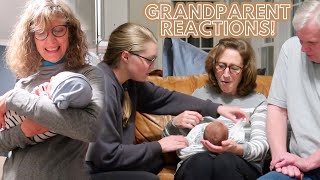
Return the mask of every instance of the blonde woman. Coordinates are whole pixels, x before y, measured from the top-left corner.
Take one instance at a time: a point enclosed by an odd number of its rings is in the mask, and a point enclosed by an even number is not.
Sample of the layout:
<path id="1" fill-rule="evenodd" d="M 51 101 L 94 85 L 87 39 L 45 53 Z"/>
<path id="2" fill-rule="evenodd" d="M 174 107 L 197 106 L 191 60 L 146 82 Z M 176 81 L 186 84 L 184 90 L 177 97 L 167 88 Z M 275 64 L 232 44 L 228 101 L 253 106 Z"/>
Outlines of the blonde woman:
<path id="1" fill-rule="evenodd" d="M 30 0 L 22 14 L 11 37 L 6 53 L 6 61 L 8 66 L 20 80 L 14 89 L 0 98 L 0 119 L 7 110 L 15 111 L 20 115 L 26 116 L 30 120 L 26 120 L 19 125 L 0 132 L 0 152 L 12 152 L 5 162 L 3 170 L 3 179 L 45 180 L 54 179 L 89 179 L 84 164 L 84 159 L 88 143 L 95 140 L 98 129 L 98 117 L 103 104 L 103 78 L 99 70 L 85 63 L 85 57 L 87 53 L 86 39 L 78 20 L 67 5 L 61 0 Z M 81 108 L 75 108 L 59 109 L 47 96 L 38 96 L 31 93 L 34 87 L 49 80 L 53 76 L 60 72 L 67 70 L 82 74 L 88 79 L 91 86 L 93 95 L 88 106 Z M 57 133 L 57 135 L 41 143 L 36 144 L 30 137 L 46 132 L 48 129 Z"/>
<path id="2" fill-rule="evenodd" d="M 163 164 L 162 153 L 172 151 L 186 147 L 187 145 L 186 139 L 182 136 L 169 136 L 157 141 L 140 144 L 134 144 L 135 117 L 136 111 L 155 114 L 169 114 L 176 115 L 186 110 L 198 111 L 194 114 L 197 120 L 202 119 L 202 115 L 208 115 L 216 117 L 222 114 L 235 120 L 244 118 L 245 114 L 237 107 L 227 107 L 207 101 L 202 100 L 180 93 L 167 90 L 145 81 L 149 72 L 154 68 L 153 64 L 157 56 L 157 42 L 153 34 L 146 28 L 140 25 L 131 23 L 127 23 L 120 26 L 111 33 L 109 40 L 108 47 L 103 60 L 98 66 L 103 72 L 105 80 L 105 106 L 101 117 L 102 129 L 95 143 L 90 144 L 87 156 L 87 160 L 93 179 L 157 179 L 156 175 L 161 169 Z"/>

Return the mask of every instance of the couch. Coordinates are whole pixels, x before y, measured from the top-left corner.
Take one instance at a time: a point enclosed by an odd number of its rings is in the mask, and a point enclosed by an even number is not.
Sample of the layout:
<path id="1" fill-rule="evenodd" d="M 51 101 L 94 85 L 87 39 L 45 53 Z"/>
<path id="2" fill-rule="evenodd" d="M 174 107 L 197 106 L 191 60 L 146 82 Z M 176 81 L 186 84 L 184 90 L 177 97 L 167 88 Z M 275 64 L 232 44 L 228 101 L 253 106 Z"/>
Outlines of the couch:
<path id="1" fill-rule="evenodd" d="M 171 120 L 173 116 L 167 115 L 156 115 L 141 113 L 143 114 L 137 113 L 136 118 L 136 124 L 135 137 L 136 143 L 140 143 L 159 140 L 161 137 L 162 131 L 167 122 Z M 152 76 L 148 77 L 148 81 L 150 81 L 157 85 L 161 86 L 170 90 L 173 90 L 187 94 L 193 94 L 194 90 L 202 86 L 206 85 L 207 80 L 209 76 L 205 75 L 178 76 L 170 77 L 162 78 L 164 77 Z M 165 165 L 161 172 L 158 175 L 161 180 L 173 180 L 176 167 L 176 165 L 179 161 L 178 157 L 176 156 L 175 152 L 164 154 L 165 160 Z M 257 76 L 257 86 L 256 91 L 268 96 L 269 90 L 271 84 L 272 76 Z"/>

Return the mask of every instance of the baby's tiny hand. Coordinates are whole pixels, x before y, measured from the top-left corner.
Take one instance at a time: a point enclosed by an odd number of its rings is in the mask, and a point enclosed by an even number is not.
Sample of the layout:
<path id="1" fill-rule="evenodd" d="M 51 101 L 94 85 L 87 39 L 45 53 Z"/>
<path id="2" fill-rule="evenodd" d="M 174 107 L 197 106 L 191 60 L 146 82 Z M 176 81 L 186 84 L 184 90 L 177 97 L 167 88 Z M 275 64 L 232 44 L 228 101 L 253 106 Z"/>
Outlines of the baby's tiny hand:
<path id="1" fill-rule="evenodd" d="M 0 129 L 1 131 L 6 129 L 5 125 L 5 121 L 1 121 L 0 124 Z"/>
<path id="2" fill-rule="evenodd" d="M 34 87 L 34 88 L 31 93 L 35 94 L 39 96 L 40 92 L 39 88 L 40 90 L 39 86 L 38 86 Z"/>
<path id="3" fill-rule="evenodd" d="M 6 115 L 4 114 L 3 113 L 3 118 L 0 118 L 0 129 L 2 130 L 6 129 L 5 125 L 6 125 L 4 116 Z"/>

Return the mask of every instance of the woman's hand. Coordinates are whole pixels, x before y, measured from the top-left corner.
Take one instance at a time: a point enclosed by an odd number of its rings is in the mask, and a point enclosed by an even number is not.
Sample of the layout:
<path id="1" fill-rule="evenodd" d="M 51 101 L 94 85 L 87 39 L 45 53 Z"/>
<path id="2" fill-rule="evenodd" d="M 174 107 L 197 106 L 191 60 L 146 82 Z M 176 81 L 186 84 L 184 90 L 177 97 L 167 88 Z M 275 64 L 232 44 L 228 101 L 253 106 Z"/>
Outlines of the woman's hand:
<path id="1" fill-rule="evenodd" d="M 162 150 L 163 153 L 168 152 L 175 151 L 184 148 L 188 146 L 188 142 L 186 138 L 184 136 L 178 135 L 172 135 L 163 138 L 158 141 L 160 143 Z"/>
<path id="2" fill-rule="evenodd" d="M 236 123 L 236 122 L 240 121 L 245 120 L 248 122 L 249 122 L 249 118 L 248 114 L 241 110 L 240 107 L 236 106 L 226 106 L 220 105 L 217 110 L 218 113 L 223 116 L 231 120 Z"/>
<path id="3" fill-rule="evenodd" d="M 228 152 L 241 156 L 243 155 L 243 150 L 242 146 L 238 144 L 234 141 L 230 139 L 228 139 L 226 140 L 221 142 L 222 145 L 220 146 L 214 145 L 207 140 L 202 140 L 201 142 L 210 152 L 217 153 L 221 153 Z"/>
<path id="4" fill-rule="evenodd" d="M 184 111 L 184 112 L 173 118 L 172 122 L 174 126 L 178 127 L 179 128 L 187 128 L 191 129 L 198 124 L 199 124 L 199 122 L 203 120 L 203 119 L 202 115 L 195 111 Z"/>
<path id="5" fill-rule="evenodd" d="M 5 101 L 6 103 L 6 96 L 4 95 L 0 97 L 0 129 L 4 129 L 5 127 L 5 116 L 4 118 L 6 111 L 7 111 Z"/>
<path id="6" fill-rule="evenodd" d="M 26 137 L 32 137 L 36 135 L 44 133 L 48 131 L 49 131 L 49 129 L 40 125 L 37 123 L 27 118 L 22 122 L 21 127 L 21 129 L 23 133 L 24 133 Z"/>

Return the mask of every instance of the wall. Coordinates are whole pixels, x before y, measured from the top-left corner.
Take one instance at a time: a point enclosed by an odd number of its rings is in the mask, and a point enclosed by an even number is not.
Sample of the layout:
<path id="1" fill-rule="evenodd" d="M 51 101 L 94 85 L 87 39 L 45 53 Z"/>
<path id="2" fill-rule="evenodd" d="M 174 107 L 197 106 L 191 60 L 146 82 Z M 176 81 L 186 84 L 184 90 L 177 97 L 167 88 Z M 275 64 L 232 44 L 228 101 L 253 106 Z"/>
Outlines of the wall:
<path id="1" fill-rule="evenodd" d="M 5 65 L 3 55 L 5 50 L 5 46 L 0 46 L 0 85 L 0 95 L 2 95 L 6 92 L 14 87 L 15 81 L 15 77 L 10 71 L 10 70 L 5 67 Z"/>
<path id="2" fill-rule="evenodd" d="M 15 24 L 25 3 L 25 1 L 21 0 L 10 0 L 8 3 L 8 0 L 0 0 L 0 5 L 1 3 L 0 10 L 0 14 L 1 12 L 0 19 L 0 23 L 1 27 L 0 30 L 0 45 L 5 45 L 10 34 Z"/>
<path id="3" fill-rule="evenodd" d="M 145 26 L 151 30 L 154 34 L 156 37 L 158 41 L 158 57 L 155 63 L 155 69 L 162 69 L 162 52 L 164 39 L 159 37 L 159 30 L 158 25 L 155 21 L 151 21 L 146 18 L 144 12 L 146 4 L 151 2 L 153 2 L 149 0 L 140 0 L 138 1 L 129 1 L 129 22 L 132 22 L 140 24 Z M 164 0 L 155 0 L 157 1 L 153 1 L 154 2 L 160 2 Z"/>
<path id="4" fill-rule="evenodd" d="M 128 22 L 128 0 L 116 0 L 118 1 L 103 0 L 104 4 L 104 17 L 105 27 L 105 31 L 104 35 L 106 40 L 108 40 L 111 33 L 115 28 L 124 23 Z M 135 4 L 139 2 L 135 0 Z"/>
<path id="5" fill-rule="evenodd" d="M 71 8 L 79 19 L 83 30 L 86 34 L 89 45 L 89 48 L 94 48 L 95 46 L 96 41 L 95 38 L 96 35 L 95 30 L 95 1 L 93 0 L 67 0 L 67 1 Z"/>

